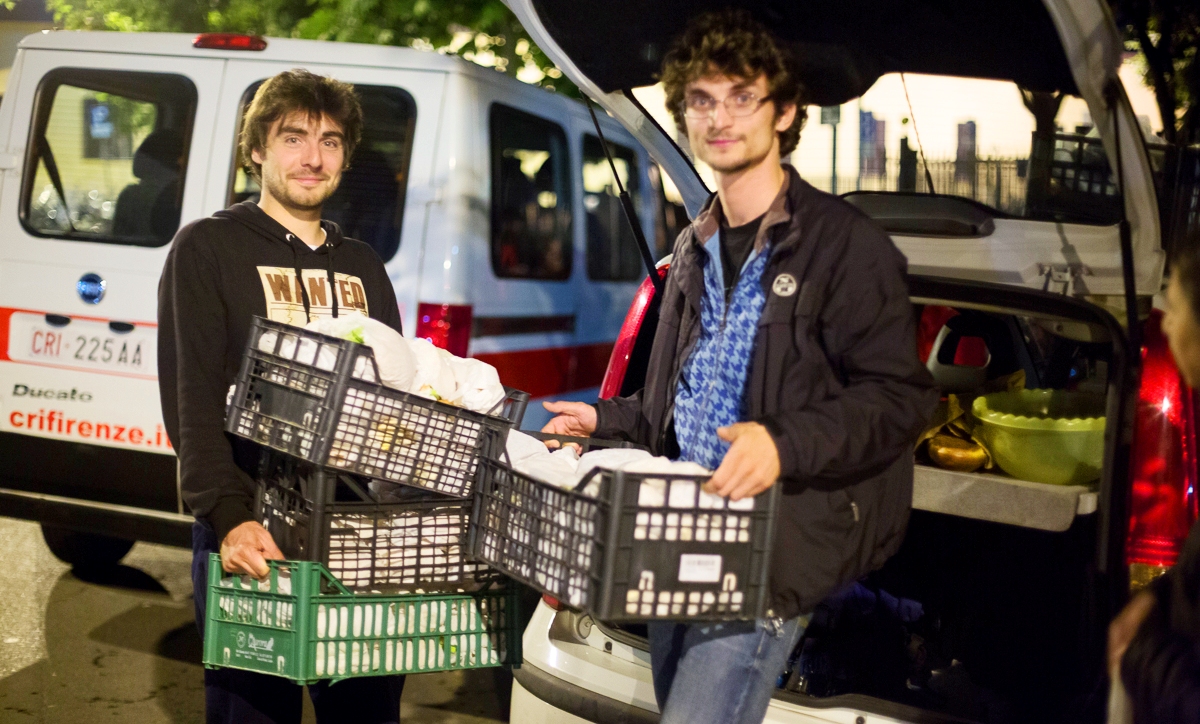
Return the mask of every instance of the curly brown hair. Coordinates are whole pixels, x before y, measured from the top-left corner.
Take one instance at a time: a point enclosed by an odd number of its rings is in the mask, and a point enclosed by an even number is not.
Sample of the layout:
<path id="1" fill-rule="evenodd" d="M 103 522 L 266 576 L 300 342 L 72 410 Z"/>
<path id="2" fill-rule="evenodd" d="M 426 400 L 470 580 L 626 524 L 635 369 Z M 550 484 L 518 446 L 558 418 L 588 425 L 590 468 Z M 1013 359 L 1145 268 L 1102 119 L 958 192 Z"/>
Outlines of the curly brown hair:
<path id="1" fill-rule="evenodd" d="M 318 119 L 324 116 L 341 126 L 344 137 L 344 170 L 349 167 L 350 160 L 361 137 L 363 122 L 361 105 L 352 85 L 301 69 L 294 69 L 279 73 L 261 84 L 245 113 L 239 140 L 239 150 L 245 170 L 257 180 L 261 178 L 261 165 L 254 162 L 251 152 L 256 149 L 262 152 L 265 148 L 272 125 L 280 119 L 297 112 L 305 113 L 311 118 Z"/>
<path id="2" fill-rule="evenodd" d="M 752 80 L 765 74 L 777 116 L 782 108 L 794 104 L 796 108 L 796 119 L 788 129 L 779 133 L 781 157 L 790 154 L 798 144 L 800 133 L 807 119 L 804 87 L 794 70 L 793 62 L 774 35 L 744 10 L 731 8 L 702 14 L 692 19 L 666 55 L 660 79 L 664 86 L 667 106 L 680 130 L 686 132 L 683 108 L 687 83 L 715 73 L 735 78 Z"/>

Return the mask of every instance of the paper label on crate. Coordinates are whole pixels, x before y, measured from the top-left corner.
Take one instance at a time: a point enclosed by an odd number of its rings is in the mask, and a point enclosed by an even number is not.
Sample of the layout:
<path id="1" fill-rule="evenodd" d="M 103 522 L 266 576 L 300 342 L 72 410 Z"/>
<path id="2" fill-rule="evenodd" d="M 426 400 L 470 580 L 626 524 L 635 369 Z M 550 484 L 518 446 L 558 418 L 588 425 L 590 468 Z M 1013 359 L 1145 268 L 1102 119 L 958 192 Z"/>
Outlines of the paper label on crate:
<path id="1" fill-rule="evenodd" d="M 722 567 L 722 556 L 710 554 L 681 554 L 678 579 L 681 582 L 704 583 L 717 583 L 720 579 Z"/>

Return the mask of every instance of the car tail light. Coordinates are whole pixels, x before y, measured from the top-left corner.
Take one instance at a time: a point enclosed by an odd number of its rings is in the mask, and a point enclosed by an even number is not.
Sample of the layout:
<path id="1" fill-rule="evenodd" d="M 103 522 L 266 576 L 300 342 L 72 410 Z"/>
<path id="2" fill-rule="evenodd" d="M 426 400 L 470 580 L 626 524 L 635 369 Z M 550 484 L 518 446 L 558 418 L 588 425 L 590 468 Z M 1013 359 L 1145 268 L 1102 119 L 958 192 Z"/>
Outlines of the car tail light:
<path id="1" fill-rule="evenodd" d="M 606 399 L 620 394 L 631 356 L 640 330 L 655 294 L 655 289 L 648 276 L 640 285 L 628 311 L 610 357 L 608 366 L 600 388 L 599 399 Z M 660 279 L 665 279 L 669 265 L 663 265 L 657 269 Z"/>
<path id="2" fill-rule="evenodd" d="M 427 340 L 459 357 L 467 356 L 471 333 L 472 319 L 472 307 L 468 305 L 458 305 L 422 303 L 418 305 L 417 315 L 416 336 Z"/>
<path id="3" fill-rule="evenodd" d="M 563 611 L 565 608 L 558 599 L 544 594 L 542 597 L 543 602 L 552 609 L 556 611 Z"/>
<path id="4" fill-rule="evenodd" d="M 1132 587 L 1142 587 L 1176 562 L 1192 523 L 1197 518 L 1195 408 L 1194 392 L 1187 387 L 1175 365 L 1161 327 L 1161 313 L 1155 310 L 1145 325 L 1142 354 L 1143 370 L 1136 406 L 1131 465 L 1131 485 L 1129 525 L 1125 551 Z"/>
<path id="5" fill-rule="evenodd" d="M 242 50 L 251 51 L 261 51 L 266 49 L 267 43 L 265 39 L 259 36 L 231 33 L 204 33 L 196 36 L 192 47 L 202 49 Z"/>

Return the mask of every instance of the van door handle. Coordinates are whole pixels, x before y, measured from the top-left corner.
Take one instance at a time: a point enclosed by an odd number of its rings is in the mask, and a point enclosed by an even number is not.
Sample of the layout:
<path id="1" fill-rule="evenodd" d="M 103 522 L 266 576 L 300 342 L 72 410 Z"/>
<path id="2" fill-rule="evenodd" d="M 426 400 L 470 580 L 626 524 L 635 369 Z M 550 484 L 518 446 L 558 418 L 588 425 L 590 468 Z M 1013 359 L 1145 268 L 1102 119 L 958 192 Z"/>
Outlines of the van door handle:
<path id="1" fill-rule="evenodd" d="M 69 316 L 47 313 L 45 313 L 45 322 L 51 326 L 59 328 L 64 327 L 70 324 L 71 320 Z"/>
<path id="2" fill-rule="evenodd" d="M 126 334 L 133 331 L 136 326 L 130 323 L 115 321 L 110 321 L 108 325 L 111 331 L 117 334 Z"/>

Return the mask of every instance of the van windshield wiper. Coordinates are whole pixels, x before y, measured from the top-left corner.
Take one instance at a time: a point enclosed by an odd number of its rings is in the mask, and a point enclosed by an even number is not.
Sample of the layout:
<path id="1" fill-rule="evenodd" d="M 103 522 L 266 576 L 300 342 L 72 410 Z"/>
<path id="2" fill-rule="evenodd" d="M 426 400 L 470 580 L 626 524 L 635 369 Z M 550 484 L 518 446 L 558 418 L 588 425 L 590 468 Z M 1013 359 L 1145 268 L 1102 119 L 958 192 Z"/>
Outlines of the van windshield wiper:
<path id="1" fill-rule="evenodd" d="M 78 232 L 73 223 L 70 210 L 59 171 L 54 156 L 47 138 L 43 133 L 38 142 L 38 153 L 46 168 L 47 173 L 54 188 L 62 203 L 71 232 Z"/>
<path id="2" fill-rule="evenodd" d="M 612 155 L 590 100 L 585 95 L 584 99 L 590 114 L 619 192 L 619 196 L 625 216 L 632 230 L 657 298 L 662 299 L 662 281 L 659 277 L 653 257 L 643 232 L 637 221 L 637 216 L 630 197 L 621 181 Z"/>

